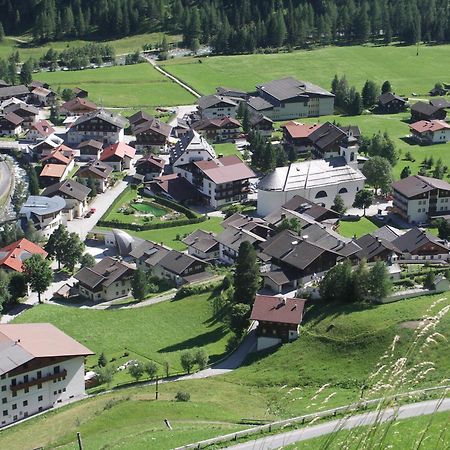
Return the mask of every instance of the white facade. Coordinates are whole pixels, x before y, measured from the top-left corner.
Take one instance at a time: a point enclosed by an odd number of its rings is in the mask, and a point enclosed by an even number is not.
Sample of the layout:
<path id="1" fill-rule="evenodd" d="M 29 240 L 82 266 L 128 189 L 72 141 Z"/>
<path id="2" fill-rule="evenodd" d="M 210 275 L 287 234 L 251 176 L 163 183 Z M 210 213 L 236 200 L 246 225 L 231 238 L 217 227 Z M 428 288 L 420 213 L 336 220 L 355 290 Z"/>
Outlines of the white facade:
<path id="1" fill-rule="evenodd" d="M 11 136 L 20 135 L 22 132 L 22 127 L 19 123 L 19 125 L 15 127 L 16 128 L 10 130 L 8 129 L 4 129 L 0 130 L 0 136 Z"/>
<path id="2" fill-rule="evenodd" d="M 82 142 L 89 140 L 95 140 L 109 145 L 115 143 L 124 141 L 124 129 L 122 128 L 115 132 L 103 131 L 99 130 L 93 131 L 80 131 L 70 128 L 66 134 L 67 138 L 68 145 L 78 146 Z"/>
<path id="3" fill-rule="evenodd" d="M 12 376 L 12 372 L 0 376 L 0 387 L 1 407 L 0 425 L 4 426 L 24 418 L 53 407 L 58 404 L 66 403 L 80 399 L 85 396 L 84 371 L 84 356 L 79 356 L 57 362 L 26 372 Z M 19 385 L 25 382 L 24 389 L 11 390 L 12 384 Z"/>

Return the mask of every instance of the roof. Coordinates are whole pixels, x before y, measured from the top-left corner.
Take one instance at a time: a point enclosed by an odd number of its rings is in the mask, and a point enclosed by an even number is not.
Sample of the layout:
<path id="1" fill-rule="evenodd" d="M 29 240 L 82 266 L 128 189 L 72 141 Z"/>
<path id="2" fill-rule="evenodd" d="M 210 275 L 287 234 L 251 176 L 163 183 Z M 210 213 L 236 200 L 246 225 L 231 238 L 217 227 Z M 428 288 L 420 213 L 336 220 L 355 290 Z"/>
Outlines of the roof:
<path id="1" fill-rule="evenodd" d="M 190 129 L 179 139 L 175 146 L 171 148 L 170 153 L 172 164 L 176 162 L 185 152 L 190 151 L 204 151 L 208 153 L 211 158 L 216 158 L 216 154 L 213 148 L 199 133 L 194 130 Z"/>
<path id="2" fill-rule="evenodd" d="M 39 216 L 43 216 L 49 214 L 56 213 L 64 209 L 66 205 L 66 201 L 62 198 L 58 196 L 51 197 L 39 196 L 29 196 L 28 198 L 21 208 L 20 213 L 21 215 L 25 215 L 34 214 Z"/>
<path id="3" fill-rule="evenodd" d="M 74 87 L 76 88 L 72 88 L 74 89 L 72 90 L 75 95 L 81 93 L 87 93 L 88 91 L 84 89 L 78 87 Z"/>
<path id="4" fill-rule="evenodd" d="M 255 234 L 250 231 L 244 229 L 229 227 L 221 233 L 216 236 L 216 240 L 220 243 L 226 247 L 230 248 L 237 252 L 239 249 L 241 243 L 245 241 L 250 242 L 251 244 L 264 242 L 265 239 Z"/>
<path id="5" fill-rule="evenodd" d="M 35 358 L 83 356 L 93 355 L 93 352 L 51 324 L 47 323 L 36 323 L 32 324 L 0 324 L 0 376 L 8 372 Z"/>
<path id="6" fill-rule="evenodd" d="M 75 175 L 82 178 L 84 177 L 88 177 L 91 175 L 95 175 L 100 178 L 107 179 L 110 174 L 112 173 L 113 169 L 110 165 L 97 160 L 86 166 L 83 166 L 79 168 Z"/>
<path id="7" fill-rule="evenodd" d="M 422 120 L 409 125 L 410 129 L 419 133 L 423 133 L 430 132 L 434 133 L 435 132 L 446 129 L 450 129 L 450 124 L 449 124 L 443 120 L 432 120 L 430 121 L 426 120 Z"/>
<path id="8" fill-rule="evenodd" d="M 371 233 L 373 237 L 378 237 L 384 240 L 391 242 L 393 241 L 404 233 L 397 229 L 388 225 L 384 225 L 384 226 L 378 229 Z"/>
<path id="9" fill-rule="evenodd" d="M 301 162 L 293 163 L 288 166 L 276 168 L 275 170 L 262 178 L 258 185 L 258 190 L 275 191 L 288 191 L 292 190 L 316 188 L 333 184 L 345 183 L 365 180 L 364 176 L 359 170 L 347 165 L 345 159 L 341 157 L 336 158 L 312 160 Z"/>
<path id="10" fill-rule="evenodd" d="M 267 122 L 272 124 L 274 123 L 273 120 L 264 115 L 260 113 L 253 113 L 255 114 L 251 114 L 249 119 L 250 125 L 254 127 L 255 126 L 263 122 Z"/>
<path id="11" fill-rule="evenodd" d="M 2 117 L 7 121 L 16 126 L 20 125 L 22 123 L 24 119 L 13 112 L 9 112 L 9 113 L 3 116 Z"/>
<path id="12" fill-rule="evenodd" d="M 248 106 L 257 111 L 262 111 L 266 110 L 271 109 L 275 106 L 274 105 L 268 101 L 260 97 L 255 97 L 253 96 L 248 99 L 247 104 Z"/>
<path id="13" fill-rule="evenodd" d="M 450 184 L 443 180 L 423 176 L 419 175 L 414 175 L 409 177 L 402 179 L 392 184 L 392 188 L 407 198 L 411 198 L 416 196 L 422 194 L 429 192 L 435 189 L 450 191 Z"/>
<path id="14" fill-rule="evenodd" d="M 441 98 L 435 98 L 433 99 L 432 99 L 428 102 L 433 106 L 442 109 L 450 108 L 450 103 L 447 99 Z"/>
<path id="15" fill-rule="evenodd" d="M 212 119 L 205 119 L 198 122 L 192 124 L 192 128 L 198 130 L 202 130 L 210 128 L 214 128 L 218 129 L 225 128 L 241 128 L 241 123 L 236 119 L 226 116 L 227 117 Z"/>
<path id="16" fill-rule="evenodd" d="M 300 97 L 309 97 L 310 95 L 314 95 L 330 97 L 335 97 L 332 93 L 318 86 L 306 81 L 301 81 L 291 77 L 287 77 L 280 79 L 271 81 L 267 83 L 257 86 L 258 89 L 268 94 L 278 100 L 282 101 Z"/>
<path id="17" fill-rule="evenodd" d="M 293 121 L 291 121 L 282 126 L 292 138 L 296 139 L 299 138 L 306 138 L 310 136 L 316 129 L 321 127 L 323 124 L 305 124 Z"/>
<path id="18" fill-rule="evenodd" d="M 202 230 L 196 230 L 188 236 L 181 241 L 188 246 L 196 249 L 203 252 L 207 252 L 208 251 L 215 246 L 218 245 L 218 241 L 215 239 L 215 235 L 211 233 L 206 232 Z"/>
<path id="19" fill-rule="evenodd" d="M 172 130 L 171 126 L 155 118 L 151 117 L 151 119 L 143 122 L 135 126 L 133 133 L 136 135 L 143 133 L 149 132 L 150 131 L 154 133 L 159 134 L 167 138 L 170 136 Z"/>
<path id="20" fill-rule="evenodd" d="M 448 253 L 448 249 L 439 239 L 432 235 L 418 228 L 413 228 L 408 231 L 391 242 L 396 247 L 403 253 L 412 253 L 426 244 L 431 243 L 434 245 L 441 247 L 446 250 L 446 253 Z"/>
<path id="21" fill-rule="evenodd" d="M 126 120 L 121 116 L 111 113 L 107 112 L 103 109 L 100 109 L 81 116 L 77 118 L 77 120 L 73 123 L 69 129 L 69 131 L 74 130 L 80 125 L 93 119 L 101 120 L 106 122 L 119 128 L 124 128 L 126 124 Z M 76 100 L 84 100 L 82 99 L 76 98 Z"/>
<path id="22" fill-rule="evenodd" d="M 61 109 L 70 112 L 75 111 L 81 108 L 84 109 L 88 110 L 95 111 L 98 109 L 96 104 L 86 99 L 75 97 L 76 98 L 70 100 L 66 102 L 61 105 Z"/>
<path id="23" fill-rule="evenodd" d="M 131 270 L 134 270 L 132 266 L 122 261 L 120 261 L 111 257 L 106 257 L 91 268 L 84 267 L 73 276 L 85 286 L 91 289 L 95 289 L 100 284 L 105 287 L 109 286 Z"/>
<path id="24" fill-rule="evenodd" d="M 389 103 L 394 100 L 404 103 L 406 103 L 405 99 L 399 96 L 398 96 L 391 92 L 385 92 L 378 97 L 378 101 L 381 105 L 385 105 Z"/>
<path id="25" fill-rule="evenodd" d="M 298 325 L 302 322 L 304 308 L 306 300 L 294 298 L 286 298 L 261 295 L 257 295 L 254 302 L 250 318 L 252 320 Z"/>
<path id="26" fill-rule="evenodd" d="M 110 158 L 115 156 L 122 159 L 126 157 L 134 158 L 136 151 L 134 148 L 122 142 L 117 142 L 119 143 L 112 144 L 103 150 L 100 156 L 100 161 L 106 161 Z"/>
<path id="27" fill-rule="evenodd" d="M 65 172 L 67 168 L 67 166 L 62 164 L 46 164 L 43 168 L 39 176 L 42 177 L 54 177 L 59 178 L 63 177 Z"/>
<path id="28" fill-rule="evenodd" d="M 129 123 L 132 125 L 139 121 L 153 121 L 154 119 L 154 117 L 144 111 L 140 110 L 142 111 L 139 111 L 129 117 L 128 118 Z"/>
<path id="29" fill-rule="evenodd" d="M 318 149 L 324 150 L 330 145 L 337 142 L 341 142 L 347 135 L 344 131 L 335 125 L 330 122 L 327 122 L 315 129 L 309 136 L 309 138 Z"/>
<path id="30" fill-rule="evenodd" d="M 161 190 L 175 200 L 179 202 L 183 202 L 197 197 L 198 193 L 197 189 L 185 178 L 176 174 L 171 174 L 169 175 L 163 175 L 163 176 L 154 178 L 151 182 L 148 183 L 148 187 L 155 190 L 157 195 L 159 190 Z"/>
<path id="31" fill-rule="evenodd" d="M 50 122 L 46 120 L 40 120 L 30 126 L 30 130 L 34 130 L 38 132 L 41 136 L 46 137 L 47 137 L 54 133 L 55 131 Z"/>
<path id="32" fill-rule="evenodd" d="M 283 286 L 283 285 L 288 283 L 291 281 L 285 272 L 281 270 L 277 270 L 277 271 L 266 272 L 262 275 L 267 278 L 268 278 L 273 281 L 273 282 L 279 286 Z"/>
<path id="33" fill-rule="evenodd" d="M 25 238 L 21 239 L 6 246 L 0 249 L 0 266 L 5 266 L 10 269 L 14 270 L 18 272 L 23 272 L 23 262 L 34 254 L 41 254 L 44 258 L 47 256 L 47 252 L 41 248 L 41 247 Z"/>
<path id="34" fill-rule="evenodd" d="M 419 101 L 419 102 L 414 103 L 411 107 L 411 111 L 426 115 L 432 115 L 439 111 L 441 108 L 431 105 L 431 104 Z"/>
<path id="35" fill-rule="evenodd" d="M 16 114 L 21 115 L 18 113 L 22 111 L 25 112 L 29 115 L 35 115 L 35 116 L 39 115 L 39 109 L 31 105 L 22 102 L 16 104 L 12 106 L 9 110 L 16 113 Z"/>
<path id="36" fill-rule="evenodd" d="M 24 85 L 19 85 L 15 86 L 11 86 L 5 87 L 0 88 L 0 98 L 7 97 L 11 97 L 27 95 L 29 94 L 29 92 L 28 88 Z"/>
<path id="37" fill-rule="evenodd" d="M 212 180 L 216 184 L 221 184 L 255 177 L 256 176 L 252 170 L 236 155 L 228 156 L 210 161 L 197 161 L 193 163 L 203 172 L 205 176 Z"/>
<path id="38" fill-rule="evenodd" d="M 103 147 L 103 144 L 100 142 L 96 140 L 91 139 L 86 141 L 81 142 L 78 146 L 78 149 L 81 149 L 85 147 L 92 147 L 102 151 Z"/>
<path id="39" fill-rule="evenodd" d="M 225 103 L 231 106 L 237 106 L 237 103 L 225 96 L 216 95 L 212 94 L 214 95 L 209 95 L 201 97 L 198 100 L 198 106 L 202 109 L 206 109 L 214 106 L 220 103 Z"/>
<path id="40" fill-rule="evenodd" d="M 136 168 L 143 164 L 148 164 L 153 165 L 159 168 L 159 169 L 163 169 L 166 163 L 164 159 L 153 155 L 149 155 L 141 158 L 137 160 L 135 164 Z"/>
<path id="41" fill-rule="evenodd" d="M 357 253 L 358 259 L 365 259 L 370 261 L 377 257 L 386 250 L 392 252 L 400 253 L 400 250 L 395 247 L 391 242 L 382 238 L 377 237 L 370 234 L 366 234 L 355 241 L 356 243 L 362 249 Z"/>
<path id="42" fill-rule="evenodd" d="M 41 194 L 45 196 L 50 196 L 56 194 L 63 194 L 67 196 L 75 199 L 81 202 L 85 200 L 89 196 L 87 195 L 91 192 L 90 188 L 74 180 L 65 180 L 54 184 L 46 188 Z"/>
<path id="43" fill-rule="evenodd" d="M 205 263 L 198 259 L 186 254 L 175 250 L 171 250 L 160 260 L 158 264 L 165 269 L 175 274 L 180 275 L 188 268 L 195 263 Z"/>
<path id="44" fill-rule="evenodd" d="M 137 244 L 129 254 L 132 257 L 136 259 L 144 259 L 148 265 L 153 266 L 172 249 L 168 248 L 151 241 L 145 240 L 139 242 L 139 246 Z"/>
<path id="45" fill-rule="evenodd" d="M 55 95 L 53 91 L 50 90 L 40 86 L 33 88 L 32 94 L 42 97 L 46 97 L 52 94 Z"/>
<path id="46" fill-rule="evenodd" d="M 45 157 L 41 159 L 41 163 L 47 161 L 51 159 L 55 159 L 63 165 L 68 165 L 72 160 L 74 157 L 72 152 L 70 156 L 66 156 L 64 153 L 64 148 L 61 146 L 59 146 L 49 154 Z M 71 152 L 73 151 L 67 147 L 70 151 Z"/>

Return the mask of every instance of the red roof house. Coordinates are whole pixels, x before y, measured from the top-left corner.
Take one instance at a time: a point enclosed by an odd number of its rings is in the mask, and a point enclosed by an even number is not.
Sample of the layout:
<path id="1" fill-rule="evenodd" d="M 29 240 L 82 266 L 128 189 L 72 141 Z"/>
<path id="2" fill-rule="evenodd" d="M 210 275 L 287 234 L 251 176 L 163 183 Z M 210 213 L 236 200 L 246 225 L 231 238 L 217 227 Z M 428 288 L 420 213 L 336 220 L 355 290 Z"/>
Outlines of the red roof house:
<path id="1" fill-rule="evenodd" d="M 445 143 L 450 141 L 450 124 L 442 120 L 421 120 L 410 125 L 410 129 L 413 137 L 414 138 L 421 143 L 426 144 Z"/>
<path id="2" fill-rule="evenodd" d="M 103 150 L 100 156 L 100 161 L 107 163 L 113 167 L 113 169 L 120 172 L 131 167 L 131 162 L 135 155 L 136 151 L 134 148 L 122 142 L 117 142 L 119 143 L 112 144 Z"/>
<path id="3" fill-rule="evenodd" d="M 0 249 L 0 268 L 9 271 L 23 272 L 23 262 L 34 254 L 41 254 L 44 258 L 47 257 L 47 252 L 37 245 L 25 238 L 23 238 L 13 243 L 12 243 L 5 247 Z"/>

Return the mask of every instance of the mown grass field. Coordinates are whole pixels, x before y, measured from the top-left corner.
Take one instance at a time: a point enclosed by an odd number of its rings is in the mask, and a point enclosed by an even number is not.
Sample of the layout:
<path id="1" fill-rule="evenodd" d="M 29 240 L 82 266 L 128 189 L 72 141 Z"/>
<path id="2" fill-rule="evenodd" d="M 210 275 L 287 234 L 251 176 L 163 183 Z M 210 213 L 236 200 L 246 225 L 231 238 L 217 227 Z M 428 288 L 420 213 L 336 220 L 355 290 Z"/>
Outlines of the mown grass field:
<path id="1" fill-rule="evenodd" d="M 352 239 L 355 234 L 358 238 L 366 234 L 370 233 L 374 231 L 378 228 L 374 223 L 365 217 L 361 217 L 359 221 L 340 221 L 338 231 L 341 235 Z"/>
<path id="2" fill-rule="evenodd" d="M 405 300 L 397 303 L 370 307 L 325 305 L 308 310 L 299 340 L 275 350 L 253 356 L 245 366 L 228 375 L 209 379 L 185 381 L 160 385 L 160 400 L 154 403 L 154 387 L 141 387 L 99 396 L 47 414 L 2 433 L 2 444 L 12 450 L 30 448 L 29 443 L 24 441 L 24 436 L 33 436 L 33 446 L 53 447 L 64 445 L 65 450 L 76 448 L 76 431 L 81 431 L 86 448 L 144 449 L 149 447 L 161 450 L 238 429 L 240 418 L 272 419 L 296 416 L 350 403 L 359 400 L 363 384 L 376 383 L 377 379 L 368 382 L 369 373 L 373 372 L 382 355 L 391 347 L 395 335 L 400 337 L 393 357 L 405 356 L 412 362 L 434 361 L 436 368 L 417 383 L 404 383 L 402 389 L 413 389 L 419 386 L 436 385 L 448 376 L 449 346 L 440 338 L 435 337 L 438 344 L 431 344 L 420 354 L 410 351 L 414 330 L 404 326 L 405 322 L 425 318 L 450 304 L 450 294 Z M 177 403 L 172 400 L 179 389 L 191 393 L 191 400 L 187 403 Z M 449 337 L 450 321 L 446 315 L 435 330 Z M 168 417 L 174 429 L 168 434 L 162 420 Z M 79 326 L 81 334 L 87 328 Z M 384 390 L 371 395 L 383 395 Z"/>
<path id="3" fill-rule="evenodd" d="M 0 44 L 0 58 L 7 58 L 12 52 L 19 51 L 22 60 L 32 57 L 38 59 L 51 48 L 55 50 L 60 51 L 70 47 L 77 48 L 92 42 L 83 40 L 74 40 L 50 42 L 42 46 L 36 46 L 32 44 L 27 36 L 21 36 L 17 37 L 6 37 Z M 142 50 L 142 46 L 146 44 L 155 44 L 162 41 L 163 37 L 163 33 L 147 33 L 121 38 L 121 39 L 106 41 L 93 41 L 101 43 L 108 43 L 115 49 L 116 55 L 128 53 L 138 50 Z M 166 35 L 168 43 L 175 43 L 181 41 L 181 36 L 177 35 Z"/>
<path id="4" fill-rule="evenodd" d="M 220 144 L 213 144 L 213 146 L 217 155 L 221 154 L 224 156 L 236 155 L 240 157 L 242 160 L 242 155 L 239 151 L 234 143 L 224 143 Z"/>
<path id="5" fill-rule="evenodd" d="M 170 361 L 173 373 L 181 371 L 179 356 L 183 350 L 201 347 L 205 349 L 212 360 L 219 358 L 225 351 L 226 342 L 229 335 L 228 329 L 214 319 L 212 305 L 208 299 L 209 293 L 176 301 L 167 301 L 155 305 L 134 309 L 92 310 L 50 305 L 40 305 L 31 309 L 17 318 L 16 323 L 50 322 L 94 351 L 96 355 L 88 358 L 87 367 L 96 366 L 100 353 L 104 352 L 108 360 L 116 358 L 114 364 L 119 365 L 131 359 L 136 358 L 144 361 L 153 360 L 161 366 L 161 375 L 164 360 Z M 131 381 L 128 375 L 120 377 L 117 381 Z M 123 357 L 124 352 L 129 352 L 129 356 Z"/>
<path id="6" fill-rule="evenodd" d="M 55 89 L 59 89 L 79 87 L 85 89 L 89 92 L 89 98 L 100 106 L 124 108 L 133 108 L 167 106 L 193 103 L 194 97 L 175 83 L 169 80 L 158 72 L 148 63 L 134 65 L 109 67 L 76 71 L 42 72 L 35 74 L 34 78 L 48 83 Z"/>
<path id="7" fill-rule="evenodd" d="M 448 70 L 443 62 L 450 59 L 450 45 L 432 46 L 422 46 L 417 57 L 415 46 L 404 47 L 398 46 L 367 46 L 327 47 L 310 51 L 306 50 L 268 55 L 260 54 L 201 58 L 202 65 L 197 58 L 186 58 L 169 60 L 162 63 L 166 69 L 204 94 L 213 93 L 218 85 L 247 90 L 253 90 L 256 84 L 262 83 L 281 77 L 292 76 L 318 84 L 325 88 L 329 88 L 334 74 L 346 75 L 350 85 L 354 85 L 360 90 L 367 78 L 381 84 L 384 80 L 390 80 L 397 94 L 411 96 L 412 92 L 425 96 L 437 81 L 450 81 Z"/>

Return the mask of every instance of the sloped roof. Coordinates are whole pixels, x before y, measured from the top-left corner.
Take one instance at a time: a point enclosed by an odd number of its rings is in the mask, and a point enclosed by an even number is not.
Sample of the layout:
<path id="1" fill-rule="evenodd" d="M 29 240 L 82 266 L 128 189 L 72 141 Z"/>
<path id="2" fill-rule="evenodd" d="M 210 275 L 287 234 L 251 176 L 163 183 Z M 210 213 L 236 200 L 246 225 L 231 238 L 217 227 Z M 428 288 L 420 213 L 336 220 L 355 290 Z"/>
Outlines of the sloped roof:
<path id="1" fill-rule="evenodd" d="M 5 97 L 10 97 L 27 95 L 30 93 L 29 92 L 28 88 L 24 85 L 18 85 L 16 86 L 0 87 L 0 98 Z"/>
<path id="2" fill-rule="evenodd" d="M 119 128 L 124 128 L 126 124 L 126 120 L 122 117 L 113 113 L 109 113 L 102 109 L 100 109 L 78 117 L 76 121 L 72 124 L 69 130 L 74 130 L 78 126 L 93 119 L 96 119 L 104 121 Z M 78 98 L 76 100 L 84 100 Z"/>
<path id="3" fill-rule="evenodd" d="M 170 153 L 172 163 L 175 163 L 185 152 L 190 151 L 205 151 L 209 154 L 211 158 L 216 158 L 216 154 L 213 148 L 199 133 L 194 130 L 190 129 L 179 139 L 175 146 L 171 148 Z"/>
<path id="4" fill-rule="evenodd" d="M 95 111 L 98 109 L 96 104 L 86 99 L 75 97 L 75 98 L 68 101 L 62 104 L 61 107 L 62 110 L 70 112 L 75 111 L 81 108 L 88 110 Z"/>
<path id="5" fill-rule="evenodd" d="M 381 105 L 385 105 L 389 103 L 394 100 L 399 101 L 403 103 L 406 103 L 406 100 L 403 98 L 394 94 L 395 93 L 389 92 L 385 92 L 378 97 L 378 101 Z"/>
<path id="6" fill-rule="evenodd" d="M 323 124 L 305 124 L 293 121 L 291 121 L 282 126 L 292 138 L 296 139 L 299 138 L 306 138 L 310 136 L 316 129 L 321 127 Z"/>
<path id="7" fill-rule="evenodd" d="M 358 246 L 362 248 L 357 254 L 358 259 L 365 259 L 370 261 L 378 256 L 386 250 L 397 253 L 401 253 L 401 251 L 397 248 L 389 241 L 382 238 L 376 237 L 370 234 L 366 234 L 355 241 Z"/>
<path id="8" fill-rule="evenodd" d="M 46 137 L 52 135 L 55 131 L 52 125 L 49 121 L 45 120 L 40 120 L 30 126 L 30 129 L 33 130 L 37 131 L 41 136 Z"/>
<path id="9" fill-rule="evenodd" d="M 42 193 L 42 195 L 47 196 L 52 196 L 52 194 L 57 194 L 61 193 L 73 198 L 81 202 L 85 200 L 90 192 L 92 192 L 90 188 L 74 180 L 64 180 L 47 187 Z"/>
<path id="10" fill-rule="evenodd" d="M 143 164 L 148 164 L 153 165 L 159 168 L 159 169 L 163 169 L 165 165 L 166 164 L 164 159 L 153 155 L 148 155 L 148 156 L 138 159 L 135 164 L 136 168 Z"/>
<path id="11" fill-rule="evenodd" d="M 301 323 L 303 316 L 303 312 L 306 301 L 307 300 L 294 298 L 286 298 L 261 295 L 257 295 L 254 302 L 250 319 L 259 321 L 281 323 L 297 325 Z"/>
<path id="12" fill-rule="evenodd" d="M 110 157 L 116 156 L 123 159 L 124 157 L 134 158 L 136 151 L 134 148 L 122 142 L 117 142 L 119 143 L 112 144 L 103 150 L 100 156 L 100 161 L 107 161 Z"/>
<path id="13" fill-rule="evenodd" d="M 426 115 L 432 115 L 434 114 L 442 108 L 440 108 L 436 106 L 431 105 L 431 104 L 419 101 L 419 102 L 414 103 L 411 107 L 411 111 L 413 112 L 417 112 Z"/>
<path id="14" fill-rule="evenodd" d="M 86 141 L 81 142 L 78 146 L 78 149 L 81 149 L 85 147 L 92 147 L 102 151 L 103 147 L 103 144 L 100 142 L 96 140 L 91 139 Z"/>
<path id="15" fill-rule="evenodd" d="M 155 118 L 151 117 L 151 120 L 146 120 L 142 123 L 135 126 L 133 133 L 136 135 L 143 133 L 149 132 L 150 131 L 154 133 L 159 134 L 167 138 L 170 136 L 172 130 L 171 126 Z"/>
<path id="16" fill-rule="evenodd" d="M 113 169 L 110 165 L 97 160 L 88 165 L 80 167 L 74 176 L 83 177 L 88 177 L 91 175 L 95 175 L 100 178 L 107 179 L 110 174 L 112 173 Z"/>
<path id="17" fill-rule="evenodd" d="M 63 148 L 59 146 L 49 154 L 45 157 L 41 159 L 41 163 L 47 161 L 51 159 L 55 159 L 61 163 L 61 165 L 68 165 L 73 159 L 74 158 L 72 149 L 71 149 L 67 147 L 67 148 L 70 152 L 70 157 L 66 155 Z M 66 151 L 66 153 L 69 153 L 69 152 Z"/>
<path id="18" fill-rule="evenodd" d="M 24 120 L 24 119 L 13 112 L 10 112 L 2 117 L 9 122 L 15 126 L 17 126 L 21 124 Z"/>
<path id="19" fill-rule="evenodd" d="M 62 164 L 46 164 L 43 168 L 39 176 L 42 177 L 54 177 L 59 178 L 63 177 L 64 174 L 67 168 L 67 166 Z"/>
<path id="20" fill-rule="evenodd" d="M 418 228 L 413 228 L 408 231 L 391 242 L 396 247 L 403 253 L 412 253 L 426 244 L 431 243 L 442 248 L 445 253 L 448 253 L 448 250 L 445 246 L 439 239 L 432 235 Z"/>
<path id="21" fill-rule="evenodd" d="M 220 103 L 225 103 L 231 106 L 237 106 L 237 103 L 225 96 L 216 95 L 212 94 L 214 95 L 209 95 L 201 97 L 198 100 L 198 104 L 201 109 L 206 109 L 214 106 Z"/>
<path id="22" fill-rule="evenodd" d="M 18 272 L 23 272 L 23 262 L 34 254 L 41 254 L 44 258 L 48 255 L 46 251 L 36 244 L 24 238 L 21 239 L 6 246 L 0 249 L 0 266 L 5 266 Z"/>
<path id="23" fill-rule="evenodd" d="M 431 132 L 433 133 L 442 130 L 446 129 L 450 129 L 450 124 L 442 120 L 432 120 L 430 121 L 426 120 L 422 120 L 409 125 L 410 129 L 411 129 L 419 133 Z"/>
<path id="24" fill-rule="evenodd" d="M 215 184 L 220 184 L 252 178 L 256 176 L 252 170 L 236 155 L 232 155 L 225 157 L 209 161 L 197 161 L 193 163 L 203 172 L 205 176 L 212 180 Z"/>
<path id="25" fill-rule="evenodd" d="M 185 178 L 177 175 L 178 174 L 171 174 L 169 175 L 163 175 L 163 176 L 154 178 L 148 185 L 150 188 L 154 188 L 157 190 L 161 190 L 178 202 L 183 202 L 197 197 L 198 193 L 197 189 Z"/>
<path id="26" fill-rule="evenodd" d="M 444 180 L 437 179 L 429 177 L 418 175 L 414 175 L 409 177 L 402 179 L 392 184 L 392 188 L 396 191 L 400 193 L 407 198 L 414 197 L 423 193 L 426 193 L 435 189 L 450 191 L 450 184 Z"/>
<path id="27" fill-rule="evenodd" d="M 330 97 L 335 97 L 332 93 L 318 86 L 306 81 L 301 81 L 291 77 L 286 77 L 280 79 L 271 81 L 265 84 L 257 85 L 258 89 L 266 93 L 280 101 L 283 101 L 300 97 L 308 97 L 311 95 L 316 95 Z"/>
<path id="28" fill-rule="evenodd" d="M 206 252 L 212 248 L 216 245 L 218 245 L 218 241 L 215 238 L 214 234 L 206 232 L 202 230 L 196 230 L 188 236 L 181 241 L 188 246 L 192 247 L 202 252 Z"/>
<path id="29" fill-rule="evenodd" d="M 188 268 L 195 263 L 204 262 L 187 254 L 174 250 L 172 250 L 165 255 L 159 262 L 158 264 L 165 269 L 175 274 L 180 275 Z"/>

